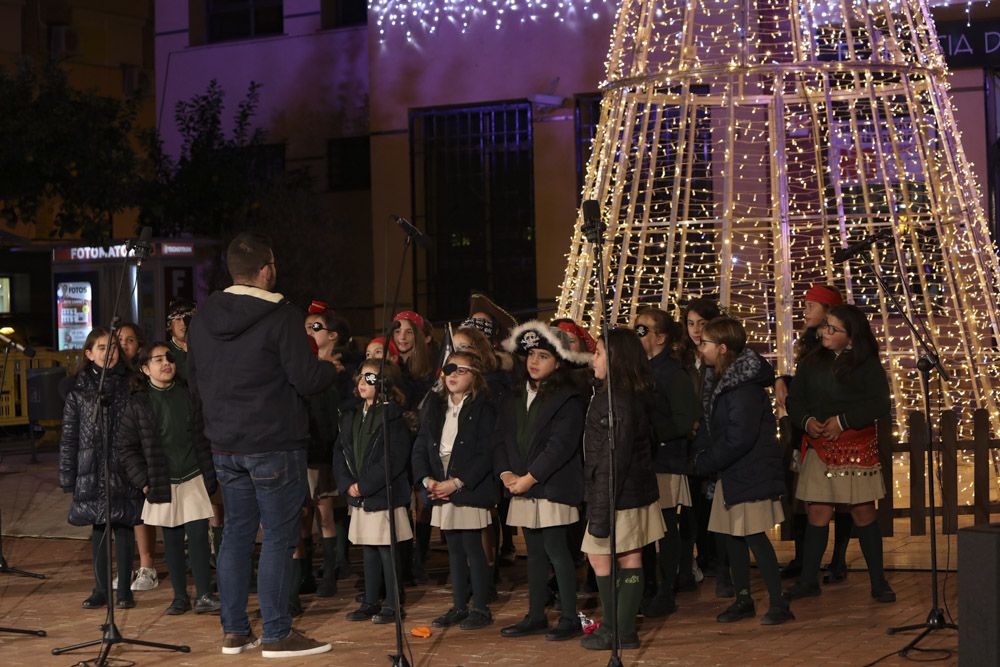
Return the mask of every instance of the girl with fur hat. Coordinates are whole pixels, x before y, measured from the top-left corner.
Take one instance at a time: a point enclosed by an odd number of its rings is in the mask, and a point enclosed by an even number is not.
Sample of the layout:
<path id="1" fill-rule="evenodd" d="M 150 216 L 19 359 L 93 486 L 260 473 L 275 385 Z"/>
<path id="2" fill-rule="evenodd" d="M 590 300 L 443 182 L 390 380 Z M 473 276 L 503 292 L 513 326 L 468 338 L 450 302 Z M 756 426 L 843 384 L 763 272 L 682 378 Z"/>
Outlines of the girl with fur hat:
<path id="1" fill-rule="evenodd" d="M 572 369 L 586 366 L 592 355 L 571 351 L 563 333 L 540 321 L 529 321 L 515 328 L 503 345 L 509 352 L 517 352 L 525 360 L 516 369 L 521 377 L 501 409 L 496 436 L 494 468 L 511 499 L 507 524 L 523 529 L 528 556 L 529 611 L 523 620 L 500 630 L 506 638 L 545 633 L 548 640 L 566 640 L 579 635 L 582 631 L 576 612 L 576 576 L 574 562 L 567 543 L 567 528 L 579 520 L 578 506 L 583 501 L 583 475 L 580 443 L 583 429 L 585 403 Z M 555 572 L 562 603 L 561 617 L 557 625 L 550 629 L 546 615 L 548 565 L 550 561 Z"/>
<path id="2" fill-rule="evenodd" d="M 380 360 L 366 360 L 359 368 L 355 387 L 362 404 L 343 415 L 335 448 L 333 466 L 337 487 L 352 509 L 348 538 L 353 544 L 363 546 L 364 596 L 362 605 L 345 617 L 350 621 L 370 620 L 377 624 L 393 623 L 397 612 L 402 614 L 392 583 L 393 564 L 390 553 L 390 534 L 389 511 L 394 513 L 397 540 L 403 542 L 413 538 L 407 510 L 410 494 L 407 472 L 411 445 L 410 433 L 402 418 L 402 405 L 404 398 L 398 387 L 400 380 L 399 369 L 389 364 L 384 365 L 384 375 L 380 376 Z M 390 447 L 390 460 L 385 461 L 384 451 L 383 410 L 387 427 Z M 385 404 L 377 403 L 379 382 L 385 382 L 389 399 Z M 387 597 L 380 608 L 377 599 L 384 582 Z M 386 486 L 386 465 L 391 482 L 392 508 Z"/>
<path id="3" fill-rule="evenodd" d="M 831 285 L 816 284 L 810 287 L 805 294 L 802 313 L 803 331 L 796 341 L 794 349 L 794 364 L 822 347 L 821 329 L 831 308 L 844 303 L 841 292 Z M 850 513 L 838 510 L 835 514 L 835 534 L 833 554 L 827 573 L 823 579 L 824 583 L 838 583 L 847 579 L 846 554 L 853 526 Z M 794 557 L 782 570 L 782 577 L 789 578 L 797 576 L 801 571 L 803 544 L 807 521 L 803 510 L 793 516 Z M 794 378 L 791 374 L 777 378 L 775 385 L 775 396 L 777 407 L 787 411 L 786 399 Z M 800 443 L 805 434 L 798 426 L 792 423 L 792 443 Z M 798 471 L 798 456 L 794 455 L 792 469 Z"/>
<path id="4" fill-rule="evenodd" d="M 862 551 L 868 564 L 872 597 L 879 602 L 893 602 L 897 597 L 884 577 L 882 539 L 874 502 L 885 496 L 877 439 L 876 422 L 889 416 L 891 407 L 888 379 L 879 357 L 879 347 L 864 313 L 855 306 L 843 304 L 830 309 L 821 328 L 822 346 L 800 360 L 786 403 L 791 420 L 804 430 L 802 463 L 795 496 L 807 504 L 808 523 L 804 540 L 802 570 L 797 581 L 785 594 L 790 599 L 821 595 L 817 579 L 820 562 L 828 540 L 829 524 L 837 504 L 850 507 Z"/>
<path id="5" fill-rule="evenodd" d="M 752 550 L 769 592 L 771 606 L 760 622 L 766 625 L 780 624 L 794 618 L 781 592 L 780 577 L 775 552 L 766 532 L 784 519 L 780 498 L 785 492 L 782 453 L 777 438 L 777 426 L 767 389 L 774 381 L 773 367 L 746 344 L 746 332 L 737 320 L 719 317 L 702 327 L 700 343 L 702 358 L 707 367 L 702 395 L 703 414 L 695 442 L 694 470 L 701 474 L 715 474 L 719 476 L 713 497 L 709 530 L 724 537 L 736 595 L 736 601 L 716 619 L 722 623 L 734 622 L 757 614 L 750 586 L 750 566 L 748 548 Z"/>
<path id="6" fill-rule="evenodd" d="M 649 421 L 643 395 L 654 387 L 651 369 L 641 342 L 633 330 L 614 329 L 597 342 L 593 361 L 594 377 L 600 384 L 594 393 L 587 411 L 584 438 L 584 473 L 587 525 L 582 546 L 595 573 L 605 617 L 599 629 L 582 639 L 582 647 L 593 650 L 611 650 L 613 626 L 618 625 L 620 647 L 632 649 L 640 647 L 635 622 L 644 592 L 642 552 L 646 545 L 655 544 L 664 534 L 664 523 L 659 504 L 659 492 L 652 462 Z M 610 512 L 609 481 L 611 476 L 609 430 L 609 379 L 612 394 L 615 447 L 615 514 Z M 611 580 L 611 522 L 616 526 L 615 545 L 619 568 L 617 584 Z M 617 595 L 617 619 L 609 616 L 612 595 Z"/>
<path id="7" fill-rule="evenodd" d="M 497 491 L 492 471 L 492 436 L 496 420 L 496 411 L 490 400 L 480 358 L 472 352 L 457 351 L 451 354 L 443 368 L 444 382 L 428 399 L 421 410 L 420 429 L 413 448 L 412 463 L 414 478 L 428 492 L 432 507 L 431 525 L 441 529 L 447 543 L 453 593 L 453 607 L 432 622 L 433 627 L 444 628 L 458 624 L 464 630 L 480 629 L 494 622 L 488 606 L 490 591 L 490 573 L 482 543 L 482 531 L 492 523 L 490 511 L 496 505 Z M 472 609 L 468 608 L 471 581 Z"/>

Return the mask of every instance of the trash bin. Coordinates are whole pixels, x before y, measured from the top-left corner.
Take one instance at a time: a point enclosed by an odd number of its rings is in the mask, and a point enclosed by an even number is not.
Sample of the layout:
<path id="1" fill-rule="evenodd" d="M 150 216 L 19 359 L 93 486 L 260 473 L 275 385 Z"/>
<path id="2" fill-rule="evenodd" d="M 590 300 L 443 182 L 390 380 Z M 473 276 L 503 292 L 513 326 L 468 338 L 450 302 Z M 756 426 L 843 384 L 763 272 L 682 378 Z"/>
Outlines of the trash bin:
<path id="1" fill-rule="evenodd" d="M 66 377 L 66 368 L 62 367 L 45 367 L 27 369 L 27 391 L 28 413 L 29 420 L 36 422 L 50 420 L 61 420 L 64 402 L 59 391 L 59 382 Z"/>

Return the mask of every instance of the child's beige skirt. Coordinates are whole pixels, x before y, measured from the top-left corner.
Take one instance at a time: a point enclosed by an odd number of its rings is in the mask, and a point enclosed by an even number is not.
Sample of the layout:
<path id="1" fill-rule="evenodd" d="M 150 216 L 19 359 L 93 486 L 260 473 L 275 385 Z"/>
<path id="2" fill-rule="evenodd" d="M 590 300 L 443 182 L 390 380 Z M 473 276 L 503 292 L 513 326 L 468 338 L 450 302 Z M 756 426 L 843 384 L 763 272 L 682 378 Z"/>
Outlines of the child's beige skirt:
<path id="1" fill-rule="evenodd" d="M 432 506 L 431 525 L 442 530 L 480 530 L 492 524 L 490 512 L 487 508 L 459 506 L 449 502 L 441 505 Z"/>
<path id="2" fill-rule="evenodd" d="M 620 554 L 639 549 L 662 538 L 666 532 L 660 503 L 656 502 L 644 507 L 620 510 L 616 511 L 616 552 Z M 593 554 L 610 554 L 610 537 L 598 538 L 590 534 L 589 528 L 585 533 L 581 548 L 584 553 Z"/>
<path id="3" fill-rule="evenodd" d="M 659 491 L 659 504 L 662 509 L 668 509 L 680 506 L 690 507 L 692 504 L 688 479 L 686 475 L 682 475 L 669 473 L 657 473 L 656 475 Z"/>
<path id="4" fill-rule="evenodd" d="M 763 500 L 739 503 L 726 507 L 721 480 L 716 483 L 708 528 L 708 531 L 742 537 L 768 531 L 785 519 L 780 500 Z"/>
<path id="5" fill-rule="evenodd" d="M 519 497 L 512 497 L 507 518 L 507 525 L 530 529 L 538 529 L 573 524 L 579 520 L 579 512 L 577 507 L 544 499 L 538 499 Z"/>
<path id="6" fill-rule="evenodd" d="M 147 499 L 144 503 L 141 516 L 143 521 L 146 525 L 166 527 L 177 527 L 193 521 L 211 518 L 214 514 L 210 498 L 206 489 L 203 476 L 199 475 L 179 484 L 171 484 L 171 503 L 150 503 Z"/>
<path id="7" fill-rule="evenodd" d="M 809 448 L 799 474 L 795 497 L 806 502 L 854 505 L 866 503 L 881 499 L 885 496 L 884 480 L 880 468 L 873 468 L 860 471 L 830 472 L 813 448 Z"/>
<path id="8" fill-rule="evenodd" d="M 351 543 L 356 545 L 385 546 L 390 544 L 389 515 L 388 510 L 372 511 L 366 511 L 361 508 L 350 506 L 350 525 L 348 538 Z M 407 507 L 397 507 L 394 512 L 397 541 L 404 541 L 412 539 L 413 535 Z"/>

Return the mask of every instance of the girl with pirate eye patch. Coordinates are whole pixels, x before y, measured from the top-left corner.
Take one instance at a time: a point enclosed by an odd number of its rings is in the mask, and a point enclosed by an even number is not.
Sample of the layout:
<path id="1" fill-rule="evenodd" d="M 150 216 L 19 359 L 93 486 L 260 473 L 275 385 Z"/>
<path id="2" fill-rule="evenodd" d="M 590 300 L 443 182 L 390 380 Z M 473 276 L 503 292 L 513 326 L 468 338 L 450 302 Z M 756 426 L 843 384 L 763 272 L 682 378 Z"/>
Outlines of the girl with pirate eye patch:
<path id="1" fill-rule="evenodd" d="M 690 539 L 682 541 L 678 519 L 678 507 L 682 514 L 690 511 L 692 500 L 687 475 L 690 443 L 698 413 L 697 397 L 689 376 L 675 352 L 675 343 L 680 342 L 682 336 L 679 325 L 664 310 L 648 307 L 639 310 L 635 324 L 636 334 L 650 363 L 654 384 L 645 394 L 648 398 L 647 409 L 651 426 L 653 462 L 658 484 L 660 503 L 666 529 L 665 537 L 659 542 L 659 550 L 647 547 L 643 553 L 644 573 L 648 582 L 658 583 L 655 594 L 643 602 L 643 614 L 650 617 L 664 616 L 675 611 L 674 588 L 680 573 L 693 583 L 692 569 L 694 542 Z"/>
<path id="2" fill-rule="evenodd" d="M 209 537 L 209 519 L 214 513 L 210 497 L 217 487 L 216 475 L 209 443 L 204 436 L 199 402 L 192 397 L 186 384 L 177 378 L 176 360 L 167 342 L 157 342 L 142 350 L 136 361 L 143 381 L 135 389 L 122 418 L 115 442 L 131 482 L 146 495 L 141 517 L 146 527 L 162 526 L 164 549 L 174 599 L 164 613 L 177 616 L 193 609 L 187 590 L 185 573 L 189 563 L 195 582 L 194 612 L 199 613 L 218 611 L 221 603 L 211 592 L 211 579 Z"/>
<path id="3" fill-rule="evenodd" d="M 581 448 L 585 402 L 572 376 L 572 370 L 589 364 L 591 354 L 571 351 L 563 332 L 539 321 L 529 321 L 515 328 L 503 346 L 523 358 L 522 377 L 500 411 L 494 448 L 494 468 L 511 500 L 507 523 L 523 529 L 528 556 L 529 611 L 523 620 L 500 631 L 506 638 L 545 633 L 548 640 L 567 640 L 582 633 L 576 612 L 576 579 L 574 562 L 567 543 L 567 528 L 579 520 L 578 507 L 583 499 L 583 474 Z M 550 561 L 555 572 L 562 604 L 561 616 L 557 625 L 550 630 L 545 612 L 545 603 L 548 596 L 547 582 Z"/>
<path id="4" fill-rule="evenodd" d="M 348 537 L 351 543 L 363 546 L 364 598 L 360 607 L 347 615 L 347 621 L 371 620 L 375 624 L 394 623 L 396 613 L 402 614 L 391 583 L 391 571 L 389 510 L 394 512 L 396 536 L 399 541 L 407 541 L 413 537 L 407 513 L 410 495 L 407 473 L 411 442 L 410 433 L 402 418 L 402 405 L 404 398 L 398 387 L 400 380 L 399 369 L 389 363 L 380 371 L 380 360 L 366 360 L 359 368 L 355 381 L 361 404 L 343 415 L 334 452 L 333 468 L 337 486 L 351 508 L 351 518 Z M 384 450 L 383 410 L 389 438 L 390 460 L 385 461 Z M 390 509 L 385 481 L 387 464 L 390 469 L 392 504 Z M 388 399 L 387 403 L 379 403 L 379 389 L 383 382 Z M 383 584 L 387 593 L 382 605 L 378 605 L 380 590 Z"/>
<path id="5" fill-rule="evenodd" d="M 453 591 L 453 606 L 431 624 L 442 629 L 457 624 L 464 630 L 479 629 L 493 622 L 488 605 L 490 590 L 490 573 L 482 543 L 482 530 L 491 524 L 491 510 L 497 503 L 497 489 L 492 472 L 492 436 L 496 420 L 496 411 L 489 397 L 480 358 L 472 352 L 454 352 L 443 367 L 444 381 L 440 389 L 429 397 L 421 411 L 420 427 L 412 455 L 412 464 L 415 481 L 426 489 L 432 504 L 431 525 L 441 529 L 447 543 Z M 472 609 L 468 608 L 471 581 Z"/>

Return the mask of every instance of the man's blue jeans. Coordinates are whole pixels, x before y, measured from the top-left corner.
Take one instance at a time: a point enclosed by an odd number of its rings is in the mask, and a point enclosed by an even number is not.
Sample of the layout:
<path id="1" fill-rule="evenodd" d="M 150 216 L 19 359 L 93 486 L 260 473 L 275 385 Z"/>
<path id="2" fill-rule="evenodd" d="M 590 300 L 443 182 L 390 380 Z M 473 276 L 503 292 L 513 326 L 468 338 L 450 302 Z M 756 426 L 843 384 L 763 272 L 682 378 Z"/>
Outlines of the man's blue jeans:
<path id="1" fill-rule="evenodd" d="M 223 540 L 218 560 L 217 576 L 221 603 L 221 619 L 224 633 L 249 634 L 250 628 L 247 607 L 251 560 L 259 524 L 263 529 L 263 540 L 258 570 L 258 594 L 263 622 L 263 642 L 268 643 L 284 639 L 291 631 L 291 617 L 288 611 L 291 559 L 298 537 L 300 511 L 308 492 L 306 450 L 302 449 L 247 455 L 212 454 L 222 491 L 225 513 Z"/>

